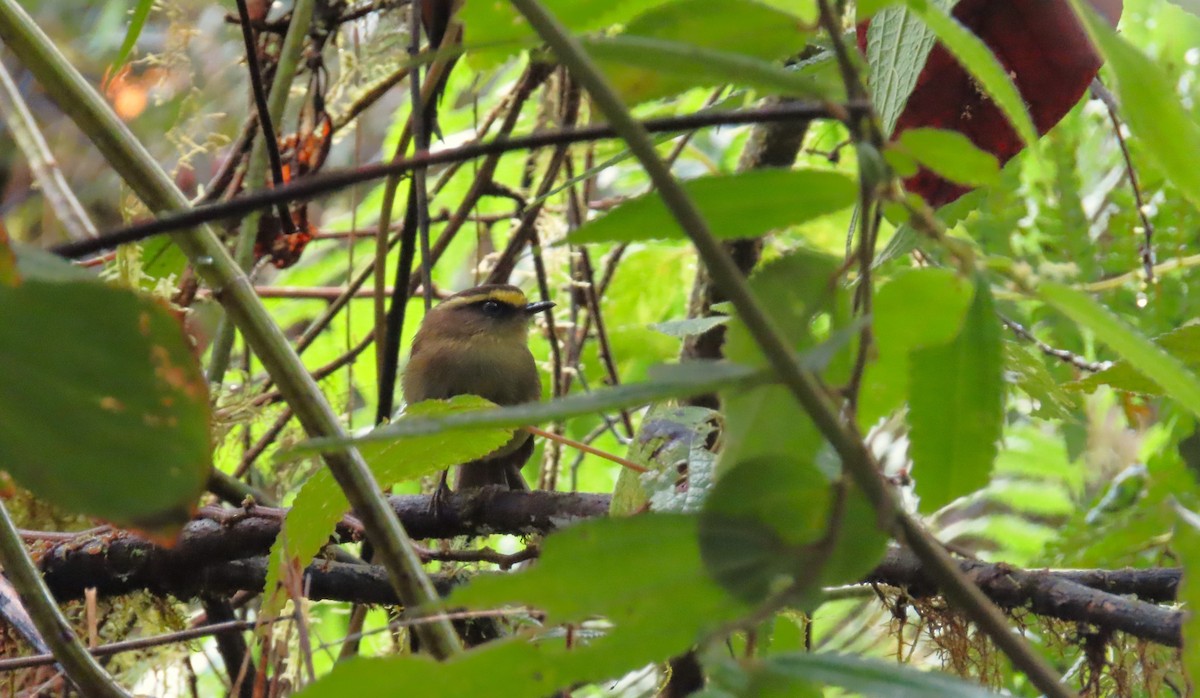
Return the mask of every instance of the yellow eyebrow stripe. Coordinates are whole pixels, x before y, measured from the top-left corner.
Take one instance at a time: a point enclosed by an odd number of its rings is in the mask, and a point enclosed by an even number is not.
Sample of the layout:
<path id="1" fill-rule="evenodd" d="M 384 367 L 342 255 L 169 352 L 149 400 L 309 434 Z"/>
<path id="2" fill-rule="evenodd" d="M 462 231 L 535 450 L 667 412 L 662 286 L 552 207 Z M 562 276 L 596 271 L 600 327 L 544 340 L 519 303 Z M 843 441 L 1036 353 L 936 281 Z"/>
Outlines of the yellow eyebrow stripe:
<path id="1" fill-rule="evenodd" d="M 528 304 L 526 297 L 522 292 L 513 290 L 496 290 L 488 294 L 488 298 L 502 302 L 515 307 L 523 307 Z"/>
<path id="2" fill-rule="evenodd" d="M 444 305 L 461 306 L 476 303 L 487 300 L 495 300 L 517 308 L 523 308 L 528 302 L 526 297 L 521 291 L 502 289 L 490 291 L 490 292 L 457 297 L 446 301 Z"/>

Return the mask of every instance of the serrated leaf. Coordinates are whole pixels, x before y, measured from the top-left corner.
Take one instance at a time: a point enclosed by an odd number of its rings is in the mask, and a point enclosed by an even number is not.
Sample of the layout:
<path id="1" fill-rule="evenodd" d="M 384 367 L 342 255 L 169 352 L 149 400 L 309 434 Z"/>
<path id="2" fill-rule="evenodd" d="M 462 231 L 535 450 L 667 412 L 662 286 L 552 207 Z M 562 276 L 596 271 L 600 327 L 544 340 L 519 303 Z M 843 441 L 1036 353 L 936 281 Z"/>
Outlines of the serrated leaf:
<path id="1" fill-rule="evenodd" d="M 477 577 L 445 600 L 445 607 L 490 608 L 505 605 L 530 605 L 546 612 L 546 624 L 577 622 L 602 617 L 613 627 L 570 648 L 549 635 L 534 643 L 519 637 L 493 642 L 441 663 L 419 655 L 339 663 L 331 673 L 301 693 L 306 698 L 377 694 L 379 686 L 420 686 L 422 696 L 456 698 L 467 695 L 496 695 L 499 686 L 509 698 L 540 698 L 577 684 L 614 678 L 650 662 L 663 661 L 693 646 L 702 637 L 748 611 L 719 588 L 703 571 L 698 545 L 695 516 L 651 514 L 641 516 L 588 521 L 547 537 L 538 565 L 519 573 Z"/>
<path id="2" fill-rule="evenodd" d="M 188 520 L 211 472 L 208 390 L 177 317 L 160 302 L 123 289 L 86 281 L 53 283 L 30 277 L 15 287 L 0 286 L 0 366 L 8 367 L 0 373 L 0 465 L 34 494 L 68 510 L 166 536 L 173 535 Z"/>
<path id="3" fill-rule="evenodd" d="M 912 354 L 908 419 L 911 427 L 910 449 L 921 512 L 931 512 L 986 485 L 989 479 L 1004 421 L 1004 398 L 1002 349 L 999 325 L 986 279 L 977 277 L 974 299 L 958 336 L 948 344 L 920 349 Z"/>
<path id="4" fill-rule="evenodd" d="M 867 366 L 860 391 L 859 413 L 860 425 L 865 429 L 902 404 L 909 391 L 909 357 L 914 350 L 948 342 L 959 332 L 975 292 L 969 281 L 948 269 L 926 268 L 903 271 L 878 289 L 872 308 L 874 336 L 878 355 L 876 360 Z"/>
<path id="5" fill-rule="evenodd" d="M 371 444 L 361 450 L 377 482 L 386 487 L 401 481 L 413 479 L 482 457 L 500 448 L 514 435 L 510 428 L 493 427 L 474 431 L 469 438 L 443 432 Z M 305 565 L 323 547 L 338 521 L 348 511 L 350 504 L 328 469 L 320 469 L 302 486 L 286 516 L 281 534 L 273 544 L 269 555 L 265 590 L 274 590 L 280 578 L 280 565 L 286 560 L 298 559 Z M 408 419 L 434 419 L 448 415 L 487 408 L 494 404 L 474 395 L 460 395 L 447 400 L 430 400 L 408 406 L 398 425 Z M 282 603 L 282 597 L 276 596 L 273 603 Z"/>
<path id="6" fill-rule="evenodd" d="M 834 171 L 766 169 L 736 174 L 701 177 L 684 182 L 684 188 L 696 203 L 717 238 L 728 239 L 754 237 L 772 230 L 799 224 L 849 207 L 855 202 L 857 185 L 846 175 Z M 604 216 L 588 222 L 568 236 L 570 243 L 623 242 L 657 239 L 685 239 L 684 233 L 657 193 L 651 193 L 622 204 Z"/>
<path id="7" fill-rule="evenodd" d="M 935 43 L 935 35 L 906 8 L 900 7 L 863 7 L 860 2 L 857 7 L 860 22 L 872 15 L 867 35 L 866 52 L 870 73 L 869 86 L 873 103 L 878 111 L 885 136 L 891 134 Z M 950 0 L 930 0 L 947 9 L 951 4 Z"/>
<path id="8" fill-rule="evenodd" d="M 1153 343 L 1088 296 L 1067 286 L 1048 282 L 1039 285 L 1038 292 L 1042 299 L 1075 322 L 1093 332 L 1098 340 L 1112 349 L 1136 370 L 1159 386 L 1166 395 L 1194 414 L 1200 415 L 1200 380 L 1182 362 Z"/>
<path id="9" fill-rule="evenodd" d="M 1160 396 L 1165 393 L 1157 383 L 1141 374 L 1126 359 L 1115 363 L 1107 369 L 1092 374 L 1068 386 L 1091 391 L 1102 385 L 1107 385 L 1120 390 L 1150 395 Z M 1189 325 L 1154 338 L 1153 342 L 1185 365 L 1192 372 L 1200 371 L 1200 325 Z"/>
<path id="10" fill-rule="evenodd" d="M 994 155 L 978 148 L 963 133 L 929 128 L 915 128 L 903 132 L 895 144 L 905 152 L 933 172 L 950 181 L 974 187 L 995 184 L 999 179 L 1000 169 L 998 160 Z"/>

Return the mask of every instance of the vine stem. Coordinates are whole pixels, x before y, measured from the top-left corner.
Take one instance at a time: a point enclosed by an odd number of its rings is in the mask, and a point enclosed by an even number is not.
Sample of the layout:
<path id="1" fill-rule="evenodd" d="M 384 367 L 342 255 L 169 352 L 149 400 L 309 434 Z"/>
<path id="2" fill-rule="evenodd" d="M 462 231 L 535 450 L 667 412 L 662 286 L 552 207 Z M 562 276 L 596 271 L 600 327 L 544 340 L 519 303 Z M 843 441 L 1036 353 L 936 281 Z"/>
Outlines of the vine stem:
<path id="1" fill-rule="evenodd" d="M 39 633 L 67 676 L 84 696 L 100 698 L 129 698 L 129 694 L 120 687 L 87 650 L 66 621 L 44 581 L 26 551 L 22 539 L 7 510 L 0 501 L 0 559 L 3 563 L 4 573 L 12 583 Z"/>
<path id="2" fill-rule="evenodd" d="M 28 69 L 65 114 L 88 136 L 113 168 L 127 182 L 148 208 L 155 212 L 178 211 L 189 208 L 188 200 L 97 92 L 67 60 L 15 0 L 0 0 L 0 39 Z M 200 227 L 174 234 L 172 240 L 185 253 L 244 336 L 310 436 L 346 436 L 338 418 L 282 332 L 257 297 L 250 282 L 210 228 Z M 411 543 L 358 450 L 351 447 L 323 453 L 324 460 L 363 524 L 398 596 L 409 609 L 432 606 L 439 598 Z M 449 621 L 442 619 L 416 625 L 416 631 L 422 643 L 435 657 L 446 658 L 462 651 L 461 643 Z"/>
<path id="3" fill-rule="evenodd" d="M 783 384 L 789 389 L 839 455 L 845 469 L 878 512 L 880 523 L 902 539 L 927 567 L 947 597 L 961 608 L 1045 695 L 1063 698 L 1072 696 L 1051 666 L 1009 627 L 1002 612 L 984 596 L 980 589 L 965 578 L 938 541 L 898 506 L 893 493 L 885 484 L 874 460 L 854 428 L 840 419 L 837 410 L 814 376 L 800 367 L 773 321 L 765 313 L 731 258 L 726 254 L 695 205 L 658 154 L 648 132 L 632 115 L 575 37 L 537 0 L 510 0 L 586 90 L 598 108 L 641 163 L 661 197 L 692 242 L 719 287 L 725 292 Z"/>

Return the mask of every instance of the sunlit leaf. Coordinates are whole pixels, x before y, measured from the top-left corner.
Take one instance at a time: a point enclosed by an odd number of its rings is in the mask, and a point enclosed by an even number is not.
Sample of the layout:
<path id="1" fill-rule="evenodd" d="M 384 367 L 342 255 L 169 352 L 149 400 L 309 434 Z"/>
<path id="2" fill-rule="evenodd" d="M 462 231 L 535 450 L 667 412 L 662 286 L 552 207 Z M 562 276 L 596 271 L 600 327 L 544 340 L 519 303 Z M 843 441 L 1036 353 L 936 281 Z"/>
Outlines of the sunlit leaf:
<path id="1" fill-rule="evenodd" d="M 928 169 L 953 182 L 973 186 L 985 186 L 998 182 L 1000 169 L 997 158 L 993 155 L 976 147 L 966 136 L 958 132 L 927 128 L 916 128 L 903 132 L 897 142 L 898 146 Z"/>
<path id="2" fill-rule="evenodd" d="M 948 342 L 959 332 L 974 295 L 974 289 L 967 280 L 948 269 L 928 268 L 904 271 L 879 287 L 873 305 L 873 329 L 878 358 L 866 367 L 860 391 L 859 410 L 860 423 L 865 429 L 902 404 L 909 391 L 910 374 L 909 363 L 911 353 L 918 349 Z"/>
<path id="3" fill-rule="evenodd" d="M 984 278 L 979 276 L 972 304 L 957 337 L 947 344 L 931 346 L 914 352 L 910 365 L 911 381 L 908 418 L 911 428 L 911 453 L 921 511 L 934 511 L 958 497 L 968 494 L 986 485 L 996 456 L 1003 423 L 1004 390 L 1002 376 L 1003 367 L 1001 337 L 990 291 Z"/>

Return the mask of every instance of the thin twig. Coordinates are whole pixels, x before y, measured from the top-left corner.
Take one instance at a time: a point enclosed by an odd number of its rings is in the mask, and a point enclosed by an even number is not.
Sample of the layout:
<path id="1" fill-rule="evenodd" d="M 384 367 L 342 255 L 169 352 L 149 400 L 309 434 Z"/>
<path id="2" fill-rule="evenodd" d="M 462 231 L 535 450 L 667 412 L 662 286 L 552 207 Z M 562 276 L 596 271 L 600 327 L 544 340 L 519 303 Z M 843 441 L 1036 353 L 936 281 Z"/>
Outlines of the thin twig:
<path id="1" fill-rule="evenodd" d="M 1001 322 L 1019 337 L 1035 345 L 1042 353 L 1069 364 L 1081 370 L 1094 373 L 1108 369 L 1112 366 L 1112 362 L 1093 362 L 1069 351 L 1053 347 L 1037 338 L 1026 328 L 1015 321 L 1000 315 Z"/>
<path id="2" fill-rule="evenodd" d="M 1149 287 L 1156 285 L 1155 270 L 1155 255 L 1153 245 L 1154 228 L 1148 217 L 1147 208 L 1144 202 L 1136 171 L 1133 165 L 1131 156 L 1122 132 L 1122 125 L 1117 115 L 1118 107 L 1115 98 L 1098 77 L 1093 80 L 1091 87 L 1092 93 L 1104 103 L 1112 124 L 1115 137 L 1118 143 L 1124 159 L 1139 218 L 1142 222 L 1143 238 L 1138 248 L 1142 264 L 1145 284 Z"/>
<path id="3" fill-rule="evenodd" d="M 52 248 L 55 253 L 68 258 L 81 258 L 113 246 L 190 228 L 202 223 L 244 215 L 248 211 L 270 207 L 281 201 L 298 201 L 341 190 L 358 184 L 407 172 L 416 167 L 458 162 L 485 155 L 618 137 L 611 125 L 600 124 L 491 140 L 358 168 L 328 171 L 299 178 L 275 189 L 249 192 L 229 200 L 174 213 L 163 213 L 156 219 L 135 224 L 104 234 L 89 244 L 81 242 L 60 245 Z M 640 124 L 650 132 L 659 133 L 694 130 L 700 128 L 828 117 L 832 110 L 828 105 L 798 102 L 769 108 L 746 110 L 710 110 L 689 115 L 649 119 Z M 836 107 L 854 114 L 864 108 L 862 104 L 848 103 Z"/>
<path id="4" fill-rule="evenodd" d="M 262 71 L 259 59 L 256 39 L 245 0 L 236 0 L 252 92 L 263 145 L 270 168 L 273 185 L 278 186 L 284 183 L 283 166 L 278 147 L 278 142 L 268 101 L 267 92 L 262 81 Z M 285 203 L 280 203 L 277 208 L 280 224 L 287 233 L 295 233 L 294 224 Z M 251 181 L 250 186 L 257 187 L 260 183 Z M 284 86 L 276 84 L 272 88 Z"/>

